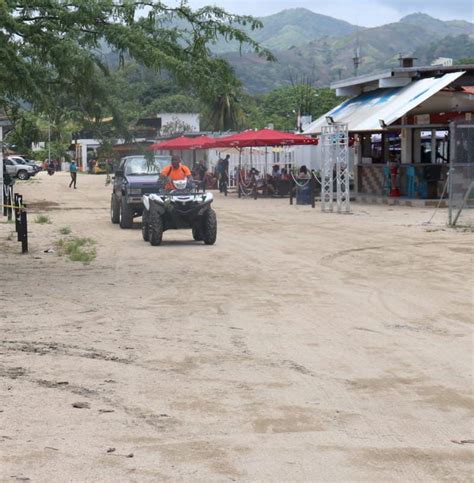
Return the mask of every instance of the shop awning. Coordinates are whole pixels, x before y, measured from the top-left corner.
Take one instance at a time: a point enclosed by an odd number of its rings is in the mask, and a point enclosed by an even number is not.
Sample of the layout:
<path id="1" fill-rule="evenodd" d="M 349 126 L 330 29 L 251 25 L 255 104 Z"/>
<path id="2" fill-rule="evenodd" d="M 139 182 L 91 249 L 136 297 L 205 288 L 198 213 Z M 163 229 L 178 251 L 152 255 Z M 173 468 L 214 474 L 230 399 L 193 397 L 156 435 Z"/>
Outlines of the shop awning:
<path id="1" fill-rule="evenodd" d="M 321 133 L 321 127 L 327 125 L 327 119 L 328 115 L 336 122 L 347 123 L 349 130 L 353 132 L 372 131 L 382 131 L 380 120 L 388 126 L 428 99 L 466 73 L 462 71 L 445 74 L 440 77 L 431 77 L 412 82 L 404 87 L 386 88 L 381 88 L 361 94 L 342 103 L 315 121 L 306 129 L 305 134 Z"/>

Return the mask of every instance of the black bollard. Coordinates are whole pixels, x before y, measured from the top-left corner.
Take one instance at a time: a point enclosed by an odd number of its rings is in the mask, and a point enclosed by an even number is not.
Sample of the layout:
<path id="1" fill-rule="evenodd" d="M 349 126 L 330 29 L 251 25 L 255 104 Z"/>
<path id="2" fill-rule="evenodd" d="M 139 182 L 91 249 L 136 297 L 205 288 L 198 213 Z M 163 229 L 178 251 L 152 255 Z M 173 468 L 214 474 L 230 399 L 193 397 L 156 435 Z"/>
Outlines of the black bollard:
<path id="1" fill-rule="evenodd" d="M 313 173 L 311 173 L 311 182 L 310 180 L 311 186 L 311 194 L 312 208 L 315 208 L 315 200 L 316 184 L 315 186 L 316 181 Z"/>
<path id="2" fill-rule="evenodd" d="M 292 175 L 290 178 L 289 195 L 290 193 L 290 205 L 293 205 L 294 189 L 295 185 L 294 180 Z"/>
<path id="3" fill-rule="evenodd" d="M 3 192 L 2 200 L 3 208 L 3 216 L 7 216 L 7 207 L 8 203 L 7 199 L 8 195 L 7 196 L 8 190 L 9 189 L 5 190 L 6 186 L 7 185 L 4 185 Z"/>
<path id="4" fill-rule="evenodd" d="M 16 203 L 14 204 L 19 208 L 16 208 L 15 222 L 16 226 L 17 236 L 17 241 L 21 241 L 21 210 L 23 202 L 22 195 L 18 194 Z"/>
<path id="5" fill-rule="evenodd" d="M 7 205 L 9 205 L 7 209 L 8 221 L 10 221 L 12 220 L 13 210 L 12 206 L 13 200 L 12 198 L 13 190 L 12 186 L 9 186 L 8 189 L 8 200 Z"/>
<path id="6" fill-rule="evenodd" d="M 22 253 L 27 253 L 28 251 L 28 237 L 27 218 L 27 214 L 26 209 L 21 209 L 21 237 L 22 249 Z M 23 208 L 26 208 L 26 206 L 23 206 Z"/>
<path id="7" fill-rule="evenodd" d="M 14 199 L 14 203 L 15 209 L 14 207 L 15 219 L 15 230 L 18 234 L 19 226 L 19 221 L 20 223 L 19 216 L 18 199 L 19 195 L 16 193 L 15 192 Z"/>

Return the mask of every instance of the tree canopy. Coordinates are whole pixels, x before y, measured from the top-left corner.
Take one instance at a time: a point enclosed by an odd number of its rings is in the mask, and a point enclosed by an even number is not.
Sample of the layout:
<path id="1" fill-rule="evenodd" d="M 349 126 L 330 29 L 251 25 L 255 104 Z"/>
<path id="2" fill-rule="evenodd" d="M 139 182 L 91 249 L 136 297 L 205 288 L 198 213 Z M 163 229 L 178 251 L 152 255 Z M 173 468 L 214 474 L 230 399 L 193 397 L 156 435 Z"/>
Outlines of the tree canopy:
<path id="1" fill-rule="evenodd" d="M 74 98 L 79 109 L 90 112 L 107 97 L 107 84 L 97 72 L 108 73 L 102 54 L 105 48 L 117 51 L 122 59 L 128 56 L 137 60 L 140 64 L 155 69 L 166 69 L 181 84 L 193 85 L 199 92 L 203 91 L 213 73 L 216 60 L 210 55 L 209 46 L 219 38 L 234 40 L 248 45 L 261 55 L 271 59 L 271 53 L 264 49 L 239 27 L 248 25 L 251 30 L 262 26 L 259 21 L 251 17 L 230 14 L 218 7 L 204 7 L 193 11 L 184 1 L 178 7 L 170 7 L 161 2 L 133 0 L 75 0 L 68 2 L 61 0 L 0 0 L 0 103 L 5 107 L 20 102 L 27 102 L 41 110 L 47 110 L 49 105 L 55 103 L 59 91 Z"/>

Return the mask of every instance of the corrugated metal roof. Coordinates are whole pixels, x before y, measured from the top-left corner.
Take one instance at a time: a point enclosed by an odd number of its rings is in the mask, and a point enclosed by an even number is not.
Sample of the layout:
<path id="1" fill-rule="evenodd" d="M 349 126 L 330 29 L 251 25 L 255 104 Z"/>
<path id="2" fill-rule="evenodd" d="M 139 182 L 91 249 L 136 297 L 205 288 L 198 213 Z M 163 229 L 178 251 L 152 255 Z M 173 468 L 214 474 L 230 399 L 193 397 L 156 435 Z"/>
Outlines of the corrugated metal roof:
<path id="1" fill-rule="evenodd" d="M 322 126 L 327 125 L 326 117 L 331 116 L 335 122 L 347 123 L 350 131 L 356 132 L 365 131 L 378 131 L 382 129 L 379 121 L 382 120 L 389 125 L 453 82 L 466 72 L 462 71 L 446 74 L 439 78 L 431 77 L 412 82 L 406 86 L 386 89 L 377 89 L 357 96 L 344 102 L 316 120 L 305 130 L 305 134 L 320 133 Z"/>

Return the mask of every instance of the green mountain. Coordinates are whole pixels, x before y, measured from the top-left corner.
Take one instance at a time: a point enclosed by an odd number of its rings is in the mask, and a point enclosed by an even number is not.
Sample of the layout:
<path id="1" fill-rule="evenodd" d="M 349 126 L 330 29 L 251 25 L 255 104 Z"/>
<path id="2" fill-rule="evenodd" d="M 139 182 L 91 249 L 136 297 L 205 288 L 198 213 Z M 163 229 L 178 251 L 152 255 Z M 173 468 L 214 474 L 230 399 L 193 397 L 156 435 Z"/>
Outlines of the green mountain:
<path id="1" fill-rule="evenodd" d="M 418 65 L 429 63 L 440 55 L 456 59 L 467 56 L 466 52 L 472 51 L 472 38 L 465 34 L 466 31 L 474 32 L 474 25 L 463 21 L 444 22 L 422 14 L 413 14 L 398 22 L 374 28 L 363 29 L 338 36 L 327 35 L 314 38 L 303 45 L 294 45 L 289 48 L 273 49 L 278 61 L 273 63 L 265 62 L 256 55 L 248 53 L 241 55 L 235 52 L 222 55 L 233 65 L 237 74 L 249 92 L 265 92 L 281 86 L 288 85 L 297 78 L 310 78 L 317 86 L 325 86 L 335 80 L 352 76 L 354 72 L 353 62 L 354 52 L 359 48 L 361 62 L 357 74 L 367 74 L 381 69 L 398 65 L 399 54 L 413 54 L 420 59 Z"/>
<path id="2" fill-rule="evenodd" d="M 254 31 L 246 30 L 253 38 L 264 46 L 272 50 L 284 50 L 296 46 L 301 46 L 312 40 L 327 35 L 335 37 L 346 35 L 357 30 L 357 27 L 347 22 L 323 15 L 315 13 L 310 10 L 303 8 L 295 8 L 285 10 L 269 16 L 258 18 L 263 24 L 263 28 Z M 219 41 L 214 45 L 212 49 L 215 53 L 219 54 L 238 51 L 240 46 L 235 42 L 229 42 Z"/>
<path id="3" fill-rule="evenodd" d="M 304 8 L 296 8 L 282 11 L 276 14 L 261 18 L 264 28 L 253 33 L 254 38 L 268 48 L 278 50 L 285 49 L 306 44 L 307 42 L 322 36 L 330 36 L 337 37 L 349 34 L 356 31 L 357 27 L 346 22 L 330 17 L 318 14 Z"/>
<path id="4" fill-rule="evenodd" d="M 447 35 L 456 36 L 464 34 L 469 35 L 474 35 L 474 25 L 466 21 L 459 20 L 449 21 L 442 21 L 422 13 L 416 13 L 403 17 L 400 21 L 400 23 L 408 24 L 423 28 L 425 30 L 443 37 Z"/>

